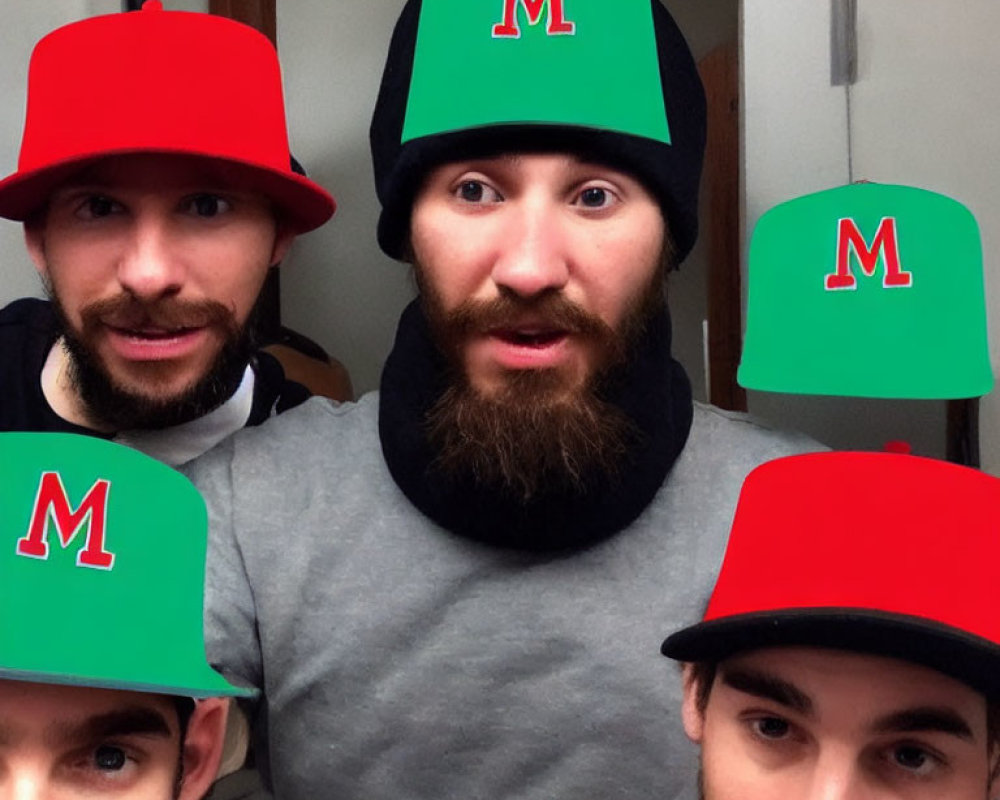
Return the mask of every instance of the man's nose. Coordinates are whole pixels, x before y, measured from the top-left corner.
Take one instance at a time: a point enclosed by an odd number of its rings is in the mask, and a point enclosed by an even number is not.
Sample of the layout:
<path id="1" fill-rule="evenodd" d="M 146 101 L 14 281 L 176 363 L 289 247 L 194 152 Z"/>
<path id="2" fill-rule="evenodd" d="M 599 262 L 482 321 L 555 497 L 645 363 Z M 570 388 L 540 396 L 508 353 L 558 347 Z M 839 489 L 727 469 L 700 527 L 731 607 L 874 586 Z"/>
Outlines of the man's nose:
<path id="1" fill-rule="evenodd" d="M 501 240 L 491 274 L 492 280 L 497 287 L 523 297 L 529 297 L 564 288 L 570 278 L 571 262 L 568 247 L 569 241 L 558 209 L 548 202 L 524 200 L 509 216 L 501 233 Z"/>
<path id="2" fill-rule="evenodd" d="M 865 780 L 853 754 L 844 749 L 834 748 L 820 755 L 809 790 L 800 800 L 876 800 L 881 796 Z"/>
<path id="3" fill-rule="evenodd" d="M 47 788 L 41 774 L 32 769 L 21 770 L 16 774 L 11 776 L 10 782 L 5 781 L 0 787 L 0 800 L 47 800 L 53 795 Z"/>
<path id="4" fill-rule="evenodd" d="M 171 233 L 169 222 L 157 214 L 136 216 L 125 240 L 118 267 L 118 280 L 123 289 L 138 299 L 152 300 L 179 293 L 184 281 L 184 269 L 175 235 Z"/>

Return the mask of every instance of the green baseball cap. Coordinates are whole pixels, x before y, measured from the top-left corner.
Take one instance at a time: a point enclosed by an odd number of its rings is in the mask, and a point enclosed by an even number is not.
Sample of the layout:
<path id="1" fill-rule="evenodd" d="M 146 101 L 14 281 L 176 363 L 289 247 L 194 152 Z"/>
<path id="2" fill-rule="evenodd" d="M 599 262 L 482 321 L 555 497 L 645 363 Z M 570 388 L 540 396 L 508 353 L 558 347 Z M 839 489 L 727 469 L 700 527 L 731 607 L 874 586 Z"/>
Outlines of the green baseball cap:
<path id="1" fill-rule="evenodd" d="M 207 542 L 207 517 L 204 502 L 192 484 L 176 471 L 132 449 L 93 437 L 51 433 L 1 433 L 0 438 L 0 622 L 0 678 L 197 697 L 248 696 L 253 692 L 234 687 L 207 664 L 203 635 L 203 588 Z"/>
<path id="2" fill-rule="evenodd" d="M 888 398 L 941 399 L 977 397 L 990 392 L 993 382 L 988 352 L 980 235 L 975 218 L 963 204 L 943 195 L 909 186 L 860 183 L 811 194 L 776 206 L 760 218 L 750 243 L 747 329 L 738 382 L 746 388 L 778 392 Z"/>
<path id="3" fill-rule="evenodd" d="M 651 9 L 648 2 L 617 2 L 612 6 L 602 0 L 551 0 L 488 2 L 461 0 L 423 2 L 402 141 L 445 132 L 490 125 L 546 123 L 611 130 L 670 143 Z"/>

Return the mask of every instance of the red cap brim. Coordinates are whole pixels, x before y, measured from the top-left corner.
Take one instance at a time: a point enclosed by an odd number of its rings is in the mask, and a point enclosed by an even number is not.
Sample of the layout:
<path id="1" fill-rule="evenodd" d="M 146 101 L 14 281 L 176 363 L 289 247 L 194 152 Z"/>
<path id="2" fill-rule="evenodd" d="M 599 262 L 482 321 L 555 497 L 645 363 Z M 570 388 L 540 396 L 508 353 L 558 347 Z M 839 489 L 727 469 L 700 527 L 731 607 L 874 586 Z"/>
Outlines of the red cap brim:
<path id="1" fill-rule="evenodd" d="M 120 155 L 153 154 L 202 158 L 229 169 L 236 168 L 241 185 L 258 192 L 271 200 L 280 211 L 282 219 L 297 233 L 304 233 L 319 227 L 332 217 L 336 209 L 336 203 L 329 193 L 310 179 L 290 171 L 286 173 L 257 165 L 203 153 L 163 149 L 125 149 L 77 156 L 34 170 L 17 172 L 0 181 L 0 217 L 22 222 L 44 207 L 53 191 L 87 166 L 103 159 Z"/>

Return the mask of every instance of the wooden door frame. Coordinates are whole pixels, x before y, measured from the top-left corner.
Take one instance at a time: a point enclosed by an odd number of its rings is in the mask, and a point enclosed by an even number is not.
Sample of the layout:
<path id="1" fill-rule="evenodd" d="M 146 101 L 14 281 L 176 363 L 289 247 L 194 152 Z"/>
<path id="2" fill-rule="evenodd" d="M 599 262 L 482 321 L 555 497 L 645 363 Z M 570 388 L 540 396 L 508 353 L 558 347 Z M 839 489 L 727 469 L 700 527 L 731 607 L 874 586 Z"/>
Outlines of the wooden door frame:
<path id="1" fill-rule="evenodd" d="M 702 235 L 707 241 L 707 293 L 709 402 L 723 409 L 747 411 L 746 391 L 737 383 L 736 374 L 741 354 L 743 328 L 740 266 L 742 235 L 740 214 L 739 89 L 738 44 L 734 41 L 720 46 L 701 59 L 698 66 L 706 90 L 707 110 L 707 140 L 702 188 L 706 195 L 708 212 L 702 220 Z"/>
<path id="2" fill-rule="evenodd" d="M 276 47 L 276 0 L 210 0 L 209 7 L 210 13 L 230 18 L 251 26 L 265 34 Z"/>
<path id="3" fill-rule="evenodd" d="M 209 0 L 209 12 L 216 15 L 227 17 L 251 26 L 263 33 L 277 48 L 276 31 L 276 0 Z M 266 340 L 273 340 L 278 337 L 281 326 L 280 273 L 278 267 L 271 267 L 261 291 L 254 314 L 259 334 Z"/>

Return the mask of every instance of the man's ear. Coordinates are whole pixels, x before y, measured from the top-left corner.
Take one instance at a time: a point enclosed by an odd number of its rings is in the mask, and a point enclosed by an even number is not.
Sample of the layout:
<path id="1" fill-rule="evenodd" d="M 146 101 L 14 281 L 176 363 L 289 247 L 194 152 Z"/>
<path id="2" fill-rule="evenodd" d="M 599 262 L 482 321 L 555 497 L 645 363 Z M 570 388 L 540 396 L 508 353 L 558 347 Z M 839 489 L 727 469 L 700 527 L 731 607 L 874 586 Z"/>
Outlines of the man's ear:
<path id="1" fill-rule="evenodd" d="M 38 225 L 25 223 L 23 227 L 25 243 L 29 256 L 34 264 L 36 269 L 41 276 L 47 278 L 48 274 L 44 245 L 43 228 Z"/>
<path id="2" fill-rule="evenodd" d="M 297 234 L 286 224 L 279 221 L 277 225 L 274 243 L 270 261 L 270 266 L 274 266 L 280 263 L 285 257 L 289 249 Z"/>
<path id="3" fill-rule="evenodd" d="M 700 683 L 692 664 L 686 662 L 682 668 L 683 693 L 682 712 L 682 722 L 687 735 L 694 743 L 701 744 L 704 731 L 704 713 L 700 706 L 699 697 Z"/>
<path id="4" fill-rule="evenodd" d="M 229 705 L 229 700 L 220 698 L 198 700 L 188 724 L 182 748 L 183 774 L 178 800 L 201 800 L 207 793 L 216 779 L 221 759 Z"/>

